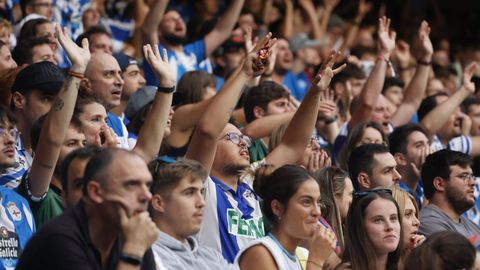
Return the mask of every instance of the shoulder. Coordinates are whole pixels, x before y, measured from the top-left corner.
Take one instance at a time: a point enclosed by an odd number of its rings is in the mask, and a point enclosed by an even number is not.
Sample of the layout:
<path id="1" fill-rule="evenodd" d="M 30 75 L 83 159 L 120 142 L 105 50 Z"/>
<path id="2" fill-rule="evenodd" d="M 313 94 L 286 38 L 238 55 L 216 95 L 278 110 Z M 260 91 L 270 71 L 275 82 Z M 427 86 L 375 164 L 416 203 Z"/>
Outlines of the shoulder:
<path id="1" fill-rule="evenodd" d="M 249 247 L 239 254 L 238 258 L 236 260 L 241 269 L 278 269 L 275 260 L 273 256 L 267 247 L 261 242 L 257 242 L 256 244 Z"/>

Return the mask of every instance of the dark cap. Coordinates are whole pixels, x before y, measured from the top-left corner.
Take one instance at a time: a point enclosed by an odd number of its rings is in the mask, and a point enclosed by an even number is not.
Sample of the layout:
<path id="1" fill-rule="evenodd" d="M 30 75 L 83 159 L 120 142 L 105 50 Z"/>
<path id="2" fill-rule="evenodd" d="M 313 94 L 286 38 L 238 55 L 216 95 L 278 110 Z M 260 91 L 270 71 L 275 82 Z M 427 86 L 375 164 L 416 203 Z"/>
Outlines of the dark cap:
<path id="1" fill-rule="evenodd" d="M 59 91 L 63 84 L 65 80 L 65 78 L 61 70 L 54 64 L 48 61 L 45 61 L 33 64 L 28 66 L 19 72 L 11 89 L 12 93 L 17 92 L 24 94 L 32 90 L 38 90 L 42 92 L 48 93 L 55 94 Z"/>
<path id="2" fill-rule="evenodd" d="M 117 61 L 119 65 L 122 72 L 126 72 L 124 71 L 131 65 L 137 65 L 138 67 L 138 63 L 137 60 L 123 53 L 114 53 L 113 56 Z"/>
<path id="3" fill-rule="evenodd" d="M 127 119 L 133 119 L 136 114 L 145 106 L 151 103 L 154 99 L 157 92 L 157 87 L 153 86 L 145 86 L 140 89 L 131 95 L 128 101 L 126 108 L 124 112 Z M 172 106 L 179 104 L 182 100 L 182 95 L 178 92 L 174 92 L 173 97 Z"/>

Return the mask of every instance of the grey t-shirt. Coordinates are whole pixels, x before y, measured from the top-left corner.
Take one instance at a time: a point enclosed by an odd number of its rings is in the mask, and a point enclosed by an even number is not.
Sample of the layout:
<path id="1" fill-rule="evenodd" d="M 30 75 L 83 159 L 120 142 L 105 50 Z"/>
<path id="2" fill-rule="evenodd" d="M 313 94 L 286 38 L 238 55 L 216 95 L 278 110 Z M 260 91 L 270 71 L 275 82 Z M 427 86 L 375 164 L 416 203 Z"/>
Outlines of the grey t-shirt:
<path id="1" fill-rule="evenodd" d="M 460 215 L 460 222 L 456 222 L 449 217 L 449 216 L 436 206 L 431 204 L 426 205 L 420 212 L 420 225 L 419 232 L 427 237 L 428 237 L 436 232 L 443 231 L 451 231 L 459 233 L 463 235 L 468 238 L 472 236 L 480 233 L 480 227 L 468 219 Z"/>

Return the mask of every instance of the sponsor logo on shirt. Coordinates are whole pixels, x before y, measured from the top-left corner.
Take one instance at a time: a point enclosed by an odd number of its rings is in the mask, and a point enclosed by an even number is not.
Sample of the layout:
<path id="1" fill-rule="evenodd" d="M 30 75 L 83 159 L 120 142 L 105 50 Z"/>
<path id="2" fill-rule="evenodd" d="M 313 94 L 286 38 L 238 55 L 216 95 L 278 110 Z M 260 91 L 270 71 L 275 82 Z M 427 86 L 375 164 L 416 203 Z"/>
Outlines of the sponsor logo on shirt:
<path id="1" fill-rule="evenodd" d="M 20 250 L 18 236 L 16 233 L 9 231 L 3 225 L 0 229 L 0 236 L 1 234 L 0 243 L 0 258 L 1 262 L 4 266 L 11 267 L 15 267 L 18 256 L 20 254 Z"/>
<path id="2" fill-rule="evenodd" d="M 7 209 L 12 217 L 14 221 L 21 221 L 22 217 L 22 215 L 19 209 L 14 202 L 8 202 L 7 205 Z"/>
<path id="3" fill-rule="evenodd" d="M 227 209 L 227 217 L 228 229 L 229 233 L 237 236 L 241 236 L 254 239 L 257 239 L 265 236 L 264 228 L 263 219 L 262 217 L 256 219 L 254 218 L 248 219 L 244 219 L 241 217 L 239 212 L 235 211 L 235 209 Z"/>

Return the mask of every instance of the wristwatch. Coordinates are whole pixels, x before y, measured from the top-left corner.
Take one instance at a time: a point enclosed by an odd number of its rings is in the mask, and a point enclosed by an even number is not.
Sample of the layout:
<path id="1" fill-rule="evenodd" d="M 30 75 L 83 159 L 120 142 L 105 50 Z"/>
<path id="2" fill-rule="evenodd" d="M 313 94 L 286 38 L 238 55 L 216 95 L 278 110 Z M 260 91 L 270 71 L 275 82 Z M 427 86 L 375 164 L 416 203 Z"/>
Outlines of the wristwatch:
<path id="1" fill-rule="evenodd" d="M 142 258 L 138 257 L 137 256 L 124 253 L 122 253 L 121 252 L 119 260 L 123 262 L 131 265 L 138 266 L 142 264 Z"/>

